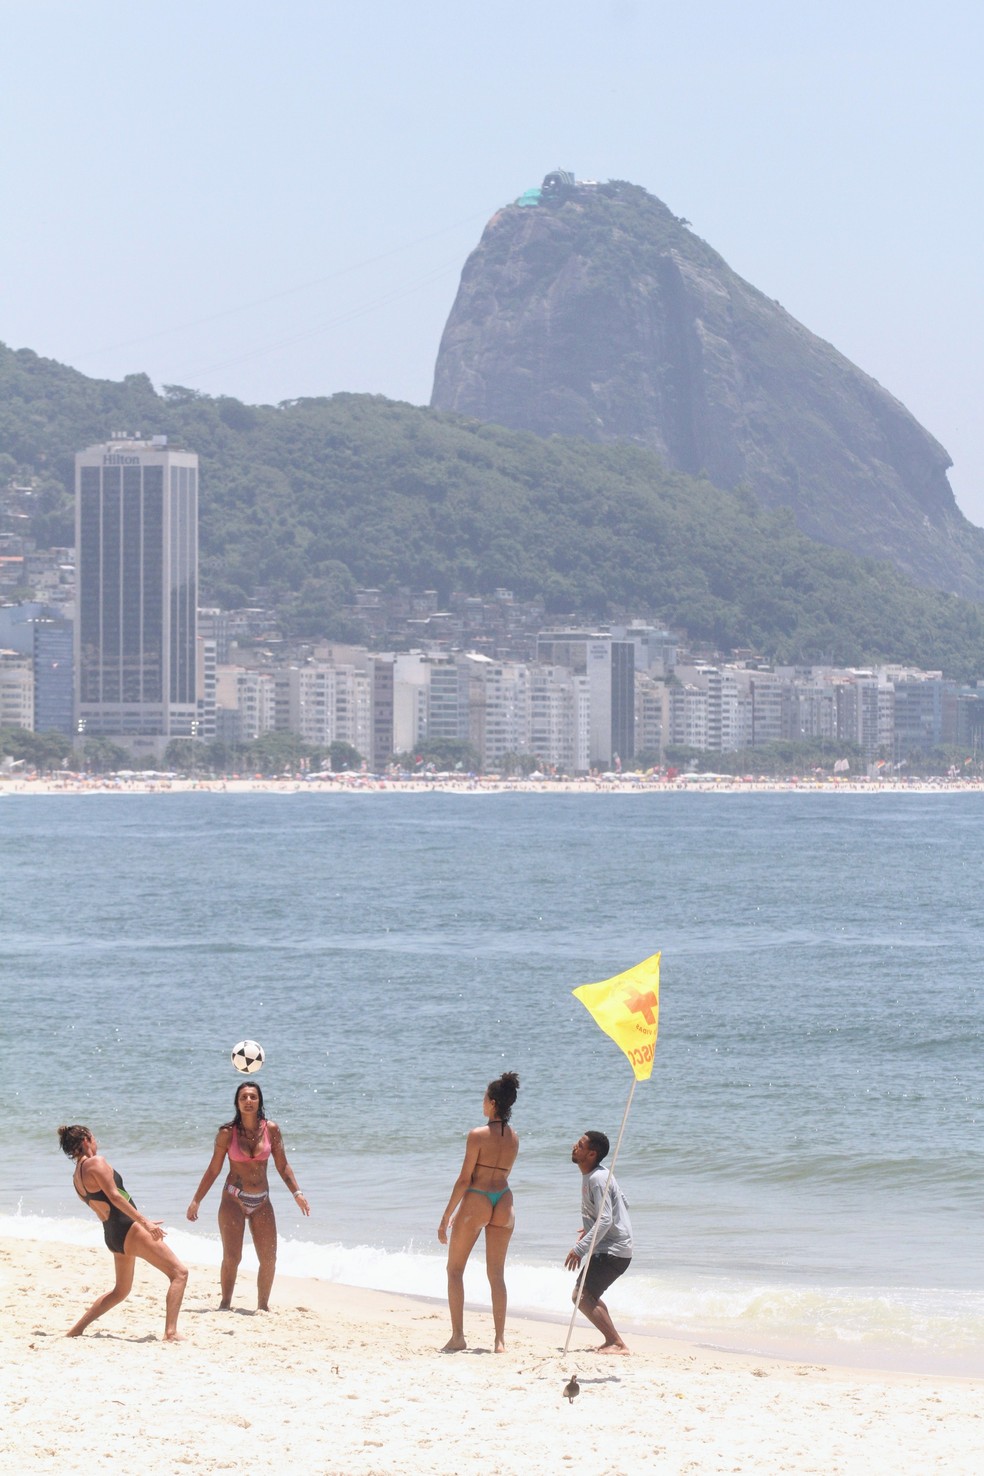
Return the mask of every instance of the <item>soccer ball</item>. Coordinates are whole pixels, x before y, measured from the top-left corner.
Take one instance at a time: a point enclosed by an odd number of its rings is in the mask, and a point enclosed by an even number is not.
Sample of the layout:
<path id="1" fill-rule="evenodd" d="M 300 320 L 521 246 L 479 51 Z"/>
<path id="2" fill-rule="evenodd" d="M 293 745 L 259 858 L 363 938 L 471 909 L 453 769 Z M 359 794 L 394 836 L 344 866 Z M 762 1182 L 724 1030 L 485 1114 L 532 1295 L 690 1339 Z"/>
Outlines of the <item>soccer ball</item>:
<path id="1" fill-rule="evenodd" d="M 239 1073 L 250 1074 L 257 1072 L 262 1066 L 264 1062 L 264 1052 L 262 1046 L 253 1040 L 243 1040 L 234 1047 L 231 1053 L 231 1060 L 234 1067 Z"/>

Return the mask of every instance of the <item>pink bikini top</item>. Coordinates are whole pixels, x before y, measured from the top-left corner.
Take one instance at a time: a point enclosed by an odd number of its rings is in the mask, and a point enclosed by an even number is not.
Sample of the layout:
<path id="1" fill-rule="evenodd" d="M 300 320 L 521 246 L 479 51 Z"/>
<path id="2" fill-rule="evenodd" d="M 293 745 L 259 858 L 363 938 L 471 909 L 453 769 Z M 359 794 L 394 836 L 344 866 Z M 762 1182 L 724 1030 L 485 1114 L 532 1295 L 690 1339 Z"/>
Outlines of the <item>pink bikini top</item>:
<path id="1" fill-rule="evenodd" d="M 262 1161 L 268 1159 L 271 1155 L 271 1147 L 267 1122 L 264 1118 L 262 1122 L 262 1133 L 255 1154 L 250 1154 L 243 1149 L 239 1141 L 238 1128 L 232 1127 L 228 1152 L 229 1159 L 235 1161 Z"/>

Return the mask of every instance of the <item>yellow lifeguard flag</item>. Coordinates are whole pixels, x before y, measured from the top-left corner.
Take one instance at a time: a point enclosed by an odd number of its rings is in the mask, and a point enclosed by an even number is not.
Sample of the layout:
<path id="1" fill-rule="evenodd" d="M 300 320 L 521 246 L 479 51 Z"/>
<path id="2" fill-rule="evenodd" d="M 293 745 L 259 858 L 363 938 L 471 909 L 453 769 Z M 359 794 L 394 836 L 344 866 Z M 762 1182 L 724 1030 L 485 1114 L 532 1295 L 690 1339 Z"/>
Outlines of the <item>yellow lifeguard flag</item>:
<path id="1" fill-rule="evenodd" d="M 660 953 L 656 953 L 631 969 L 602 982 L 580 986 L 572 991 L 590 1013 L 600 1028 L 621 1048 L 628 1058 L 637 1080 L 645 1080 L 651 1076 L 658 1029 Z"/>

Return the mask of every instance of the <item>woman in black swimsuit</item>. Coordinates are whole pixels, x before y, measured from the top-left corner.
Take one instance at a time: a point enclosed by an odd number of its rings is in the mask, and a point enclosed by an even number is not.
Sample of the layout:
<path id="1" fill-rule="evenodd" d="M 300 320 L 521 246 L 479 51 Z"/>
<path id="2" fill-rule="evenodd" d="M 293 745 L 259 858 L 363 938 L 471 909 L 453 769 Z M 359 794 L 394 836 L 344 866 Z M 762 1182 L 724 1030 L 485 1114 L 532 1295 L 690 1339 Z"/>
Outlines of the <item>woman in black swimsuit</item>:
<path id="1" fill-rule="evenodd" d="M 96 1140 L 88 1128 L 82 1125 L 60 1126 L 57 1131 L 61 1148 L 76 1164 L 73 1180 L 74 1189 L 103 1223 L 105 1243 L 114 1256 L 117 1282 L 113 1290 L 100 1297 L 68 1332 L 69 1337 L 79 1336 L 89 1324 L 127 1298 L 132 1287 L 136 1256 L 142 1258 L 168 1277 L 169 1285 L 166 1298 L 165 1341 L 178 1341 L 177 1320 L 188 1277 L 187 1270 L 163 1241 L 165 1234 L 161 1222 L 152 1222 L 140 1213 L 125 1189 L 121 1177 L 98 1152 Z"/>
<path id="2" fill-rule="evenodd" d="M 449 1245 L 447 1273 L 452 1336 L 441 1351 L 454 1352 L 467 1348 L 463 1332 L 464 1291 L 463 1280 L 465 1266 L 480 1232 L 485 1231 L 486 1267 L 491 1293 L 496 1352 L 505 1352 L 504 1331 L 507 1302 L 504 1268 L 506 1253 L 514 1227 L 513 1196 L 507 1180 L 518 1153 L 519 1139 L 508 1123 L 520 1082 L 515 1072 L 506 1072 L 488 1086 L 482 1106 L 488 1124 L 469 1131 L 463 1163 L 438 1229 L 439 1242 Z"/>

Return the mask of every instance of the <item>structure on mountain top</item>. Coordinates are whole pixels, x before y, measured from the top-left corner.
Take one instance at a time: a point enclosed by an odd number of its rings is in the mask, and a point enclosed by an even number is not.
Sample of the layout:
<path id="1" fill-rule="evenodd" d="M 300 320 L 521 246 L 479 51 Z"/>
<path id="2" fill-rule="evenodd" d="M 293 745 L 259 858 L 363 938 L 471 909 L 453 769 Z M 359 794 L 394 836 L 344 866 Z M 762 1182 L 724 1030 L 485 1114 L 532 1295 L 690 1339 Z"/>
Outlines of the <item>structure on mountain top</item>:
<path id="1" fill-rule="evenodd" d="M 577 181 L 571 171 L 557 169 L 546 174 L 541 185 L 524 191 L 513 203 L 522 208 L 543 204 L 548 205 L 559 205 L 579 192 L 596 188 L 598 181 Z"/>

